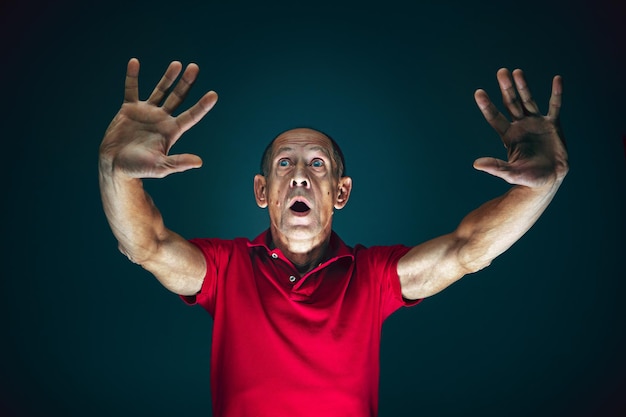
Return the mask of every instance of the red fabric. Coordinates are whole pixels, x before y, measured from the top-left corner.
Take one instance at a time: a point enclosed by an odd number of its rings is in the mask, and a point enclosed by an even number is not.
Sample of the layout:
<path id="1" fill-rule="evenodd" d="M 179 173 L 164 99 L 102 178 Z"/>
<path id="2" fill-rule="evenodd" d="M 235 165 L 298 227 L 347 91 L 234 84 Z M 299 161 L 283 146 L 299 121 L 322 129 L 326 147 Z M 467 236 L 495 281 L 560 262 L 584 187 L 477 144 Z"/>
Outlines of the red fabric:
<path id="1" fill-rule="evenodd" d="M 214 318 L 211 365 L 211 386 L 214 415 L 218 417 L 312 416 L 319 417 L 376 416 L 378 406 L 380 330 L 384 319 L 403 305 L 416 304 L 402 299 L 396 267 L 398 261 L 410 248 L 403 246 L 349 248 L 333 233 L 330 246 L 331 258 L 301 278 L 294 267 L 278 249 L 270 250 L 267 245 L 268 231 L 251 242 L 246 239 L 225 240 L 213 239 L 192 239 L 204 252 L 207 262 L 207 273 L 200 293 L 194 297 L 182 297 L 189 304 L 201 304 Z M 290 282 L 290 276 L 298 277 L 294 283 Z"/>

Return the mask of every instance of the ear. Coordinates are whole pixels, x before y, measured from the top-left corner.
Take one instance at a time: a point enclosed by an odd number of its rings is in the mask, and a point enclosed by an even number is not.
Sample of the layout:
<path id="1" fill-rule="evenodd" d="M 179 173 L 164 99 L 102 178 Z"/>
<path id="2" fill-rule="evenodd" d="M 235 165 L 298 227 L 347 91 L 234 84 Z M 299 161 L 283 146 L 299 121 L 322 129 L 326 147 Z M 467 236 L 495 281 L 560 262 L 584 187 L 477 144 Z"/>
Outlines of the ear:
<path id="1" fill-rule="evenodd" d="M 254 178 L 254 192 L 257 205 L 261 208 L 266 208 L 268 204 L 267 200 L 266 191 L 266 180 L 263 175 L 257 174 Z"/>
<path id="2" fill-rule="evenodd" d="M 347 203 L 351 192 L 352 186 L 352 179 L 349 177 L 343 177 L 339 180 L 338 189 L 338 195 L 336 201 L 334 205 L 335 209 L 342 209 Z"/>

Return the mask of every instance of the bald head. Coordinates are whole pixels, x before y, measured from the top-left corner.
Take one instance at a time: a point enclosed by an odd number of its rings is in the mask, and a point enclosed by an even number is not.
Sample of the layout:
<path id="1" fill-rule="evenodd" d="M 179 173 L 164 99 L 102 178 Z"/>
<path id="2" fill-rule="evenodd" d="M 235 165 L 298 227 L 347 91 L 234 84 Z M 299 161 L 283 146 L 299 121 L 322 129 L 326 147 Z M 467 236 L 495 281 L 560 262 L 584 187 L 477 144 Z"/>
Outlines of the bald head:
<path id="1" fill-rule="evenodd" d="M 288 137 L 303 137 L 312 136 L 321 137 L 327 139 L 329 144 L 329 155 L 333 161 L 333 166 L 334 174 L 338 179 L 346 175 L 345 160 L 342 151 L 338 145 L 329 135 L 317 130 L 309 128 L 296 128 L 294 129 L 286 130 L 275 137 L 266 147 L 263 153 L 260 166 L 261 172 L 262 175 L 267 176 L 270 171 L 272 158 L 275 152 L 274 145 L 277 139 Z"/>

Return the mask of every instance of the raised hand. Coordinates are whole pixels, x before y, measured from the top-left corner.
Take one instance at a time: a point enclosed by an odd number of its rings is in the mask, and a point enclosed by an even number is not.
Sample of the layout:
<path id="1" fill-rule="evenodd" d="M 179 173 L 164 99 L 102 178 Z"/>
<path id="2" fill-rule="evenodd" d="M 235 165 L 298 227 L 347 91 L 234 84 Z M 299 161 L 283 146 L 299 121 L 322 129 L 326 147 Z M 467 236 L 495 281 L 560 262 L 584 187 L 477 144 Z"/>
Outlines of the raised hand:
<path id="1" fill-rule="evenodd" d="M 484 90 L 476 90 L 475 100 L 487 121 L 501 137 L 508 154 L 508 161 L 487 157 L 477 159 L 474 163 L 475 168 L 501 178 L 510 183 L 535 188 L 552 185 L 564 178 L 568 170 L 567 153 L 559 122 L 559 116 L 563 86 L 561 76 L 554 76 L 548 114 L 543 116 L 533 98 L 525 80 L 522 70 L 518 69 L 511 74 L 508 70 L 503 68 L 496 73 L 505 106 L 510 116 L 511 122 L 496 108 Z"/>
<path id="2" fill-rule="evenodd" d="M 110 169 L 111 173 L 122 174 L 131 178 L 161 178 L 175 172 L 180 172 L 201 166 L 202 162 L 198 156 L 190 154 L 169 155 L 169 151 L 183 133 L 197 123 L 207 114 L 217 101 L 217 94 L 212 91 L 208 92 L 194 105 L 176 117 L 171 114 L 183 101 L 197 77 L 200 68 L 195 64 L 189 64 L 178 82 L 168 95 L 168 91 L 182 70 L 182 64 L 176 61 L 171 63 L 147 101 L 139 101 L 138 83 L 139 61 L 134 58 L 128 62 L 125 86 L 124 102 L 121 108 L 108 127 L 100 147 L 100 161 L 101 169 Z"/>

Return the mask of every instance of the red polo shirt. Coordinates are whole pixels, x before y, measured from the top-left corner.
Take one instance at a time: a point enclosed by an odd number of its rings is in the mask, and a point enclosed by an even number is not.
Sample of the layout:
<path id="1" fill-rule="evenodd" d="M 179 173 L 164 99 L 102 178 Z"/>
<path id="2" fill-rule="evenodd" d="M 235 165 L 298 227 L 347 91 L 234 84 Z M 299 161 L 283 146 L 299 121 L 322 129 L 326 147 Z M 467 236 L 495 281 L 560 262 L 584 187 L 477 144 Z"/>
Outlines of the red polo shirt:
<path id="1" fill-rule="evenodd" d="M 416 303 L 403 300 L 396 267 L 398 261 L 410 248 L 402 246 L 348 248 L 333 231 L 328 260 L 301 277 L 291 262 L 278 250 L 268 248 L 268 231 L 251 241 L 247 240 L 193 239 L 206 256 L 207 272 L 200 293 L 194 297 L 182 297 L 189 304 L 201 304 L 214 318 L 211 364 L 211 386 L 214 415 L 218 417 L 291 417 L 376 416 L 378 407 L 379 353 L 382 323 L 390 314 L 402 306 Z"/>

